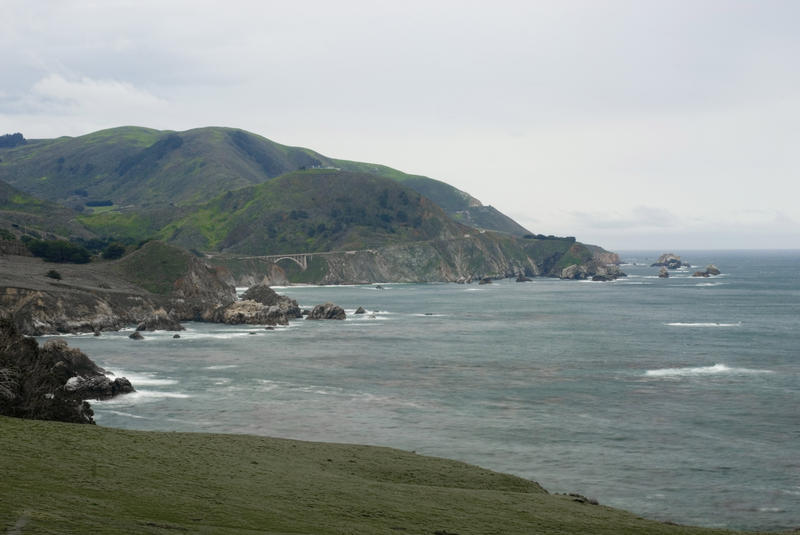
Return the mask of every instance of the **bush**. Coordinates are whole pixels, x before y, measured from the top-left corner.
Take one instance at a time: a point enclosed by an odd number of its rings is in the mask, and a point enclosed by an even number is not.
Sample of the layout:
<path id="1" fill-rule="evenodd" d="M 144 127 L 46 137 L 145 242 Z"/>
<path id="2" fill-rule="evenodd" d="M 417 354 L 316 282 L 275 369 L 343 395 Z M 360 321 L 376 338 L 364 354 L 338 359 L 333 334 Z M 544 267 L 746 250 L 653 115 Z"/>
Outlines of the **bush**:
<path id="1" fill-rule="evenodd" d="M 30 240 L 27 244 L 28 248 L 34 256 L 42 258 L 46 261 L 61 263 L 88 263 L 90 260 L 90 252 L 85 248 L 63 240 Z"/>
<path id="2" fill-rule="evenodd" d="M 61 274 L 58 271 L 50 269 L 46 274 L 47 277 L 58 280 L 61 280 L 62 278 Z"/>
<path id="3" fill-rule="evenodd" d="M 126 250 L 124 246 L 116 242 L 112 242 L 103 250 L 102 255 L 103 259 L 111 260 L 121 258 L 125 254 Z"/>

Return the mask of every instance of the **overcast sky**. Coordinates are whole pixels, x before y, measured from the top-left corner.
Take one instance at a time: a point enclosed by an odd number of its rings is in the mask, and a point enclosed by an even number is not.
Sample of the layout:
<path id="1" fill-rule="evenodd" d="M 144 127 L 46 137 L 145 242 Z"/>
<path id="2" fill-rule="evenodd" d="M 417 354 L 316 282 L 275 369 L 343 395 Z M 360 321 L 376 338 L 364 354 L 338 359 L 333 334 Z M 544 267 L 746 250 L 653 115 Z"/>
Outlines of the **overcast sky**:
<path id="1" fill-rule="evenodd" d="M 613 249 L 800 248 L 800 1 L 522 1 L 516 2 L 424 1 L 216 2 L 3 0 L 0 21 L 0 133 L 21 131 L 28 138 L 80 135 L 104 128 L 128 124 L 175 130 L 214 125 L 243 128 L 284 144 L 306 146 L 329 156 L 378 163 L 443 180 L 500 209 L 536 233 L 568 235 Z"/>

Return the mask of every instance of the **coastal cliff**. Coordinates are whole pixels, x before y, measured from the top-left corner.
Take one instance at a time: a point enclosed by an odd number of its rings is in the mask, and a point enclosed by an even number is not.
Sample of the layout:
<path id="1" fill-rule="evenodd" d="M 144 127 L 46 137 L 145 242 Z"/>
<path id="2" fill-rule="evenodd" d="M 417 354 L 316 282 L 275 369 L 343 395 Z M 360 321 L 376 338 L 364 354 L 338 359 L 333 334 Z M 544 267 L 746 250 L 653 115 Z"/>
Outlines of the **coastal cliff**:
<path id="1" fill-rule="evenodd" d="M 126 325 L 139 323 L 166 314 L 175 321 L 210 320 L 216 310 L 235 302 L 235 289 L 225 281 L 225 274 L 180 249 L 157 242 L 151 242 L 119 261 L 85 265 L 61 264 L 57 266 L 60 279 L 52 279 L 46 273 L 49 265 L 36 258 L 20 256 L 0 256 L 0 306 L 21 332 L 30 335 L 117 330 Z"/>

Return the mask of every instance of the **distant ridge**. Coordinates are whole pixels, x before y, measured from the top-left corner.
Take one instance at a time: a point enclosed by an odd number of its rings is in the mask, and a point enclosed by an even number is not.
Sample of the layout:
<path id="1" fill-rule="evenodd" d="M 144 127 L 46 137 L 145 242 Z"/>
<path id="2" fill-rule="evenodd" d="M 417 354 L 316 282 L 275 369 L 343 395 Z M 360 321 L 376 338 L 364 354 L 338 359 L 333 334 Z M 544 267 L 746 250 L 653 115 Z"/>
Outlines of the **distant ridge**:
<path id="1" fill-rule="evenodd" d="M 446 183 L 423 176 L 411 175 L 382 165 L 329 158 L 310 149 L 281 145 L 258 135 L 235 128 L 217 127 L 198 128 L 182 132 L 156 130 L 132 126 L 123 126 L 76 137 L 30 140 L 26 144 L 0 150 L 0 179 L 37 197 L 77 208 L 103 204 L 117 209 L 134 207 L 154 209 L 160 206 L 184 206 L 207 202 L 220 194 L 263 183 L 288 172 L 313 168 L 331 169 L 376 175 L 404 184 L 438 204 L 452 217 L 469 226 L 521 236 L 528 230 L 490 206 L 482 206 L 478 200 Z"/>

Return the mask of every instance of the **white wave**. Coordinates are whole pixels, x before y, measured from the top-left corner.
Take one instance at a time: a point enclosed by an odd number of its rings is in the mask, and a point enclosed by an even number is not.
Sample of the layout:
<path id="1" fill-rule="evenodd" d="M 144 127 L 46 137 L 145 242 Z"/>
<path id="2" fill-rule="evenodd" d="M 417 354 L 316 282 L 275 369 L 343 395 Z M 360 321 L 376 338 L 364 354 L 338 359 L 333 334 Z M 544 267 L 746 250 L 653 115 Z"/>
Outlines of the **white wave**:
<path id="1" fill-rule="evenodd" d="M 192 397 L 190 395 L 178 392 L 153 391 L 137 389 L 135 392 L 129 393 L 106 400 L 96 400 L 91 403 L 103 405 L 128 405 L 140 402 L 145 402 L 162 399 L 183 399 Z"/>
<path id="2" fill-rule="evenodd" d="M 112 414 L 138 419 L 150 419 L 148 417 L 133 414 L 121 411 L 112 410 L 108 410 L 104 412 L 106 412 Z"/>
<path id="3" fill-rule="evenodd" d="M 468 288 L 463 291 L 484 291 L 484 289 L 482 288 Z"/>
<path id="4" fill-rule="evenodd" d="M 106 375 L 113 377 L 124 377 L 128 379 L 137 390 L 139 386 L 160 386 L 173 385 L 178 383 L 178 381 L 173 379 L 155 377 L 152 373 L 145 373 L 128 372 L 121 370 L 117 370 L 113 373 L 107 373 Z"/>
<path id="5" fill-rule="evenodd" d="M 708 282 L 706 283 L 699 283 L 695 285 L 698 287 L 712 287 L 719 286 L 727 284 L 728 283 L 718 282 Z"/>
<path id="6" fill-rule="evenodd" d="M 413 316 L 422 317 L 447 317 L 447 314 L 433 313 L 415 313 L 417 314 L 413 314 Z"/>
<path id="7" fill-rule="evenodd" d="M 695 376 L 722 375 L 762 374 L 767 373 L 774 373 L 770 370 L 763 370 L 743 368 L 730 367 L 724 364 L 719 363 L 712 366 L 697 367 L 669 368 L 650 370 L 645 371 L 645 376 L 652 377 L 672 377 Z"/>
<path id="8" fill-rule="evenodd" d="M 712 327 L 741 327 L 743 322 L 732 323 L 704 322 L 676 322 L 666 323 L 665 325 L 669 326 L 684 327 L 699 327 L 703 328 Z"/>
<path id="9" fill-rule="evenodd" d="M 214 365 L 210 366 L 207 366 L 202 369 L 213 370 L 217 370 L 235 368 L 240 366 L 238 365 Z"/>

